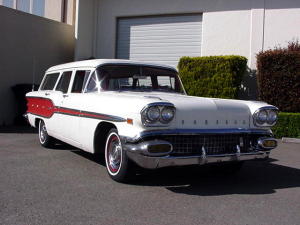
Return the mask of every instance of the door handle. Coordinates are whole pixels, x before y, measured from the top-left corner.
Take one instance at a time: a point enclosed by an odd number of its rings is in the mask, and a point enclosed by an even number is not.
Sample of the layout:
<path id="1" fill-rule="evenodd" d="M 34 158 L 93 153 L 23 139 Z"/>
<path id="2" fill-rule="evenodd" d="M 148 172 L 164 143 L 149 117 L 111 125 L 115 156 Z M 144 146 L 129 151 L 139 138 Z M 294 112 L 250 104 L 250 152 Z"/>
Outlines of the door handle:
<path id="1" fill-rule="evenodd" d="M 63 97 L 68 97 L 70 95 L 66 94 L 63 94 Z"/>
<path id="2" fill-rule="evenodd" d="M 49 93 L 45 93 L 45 96 L 49 96 L 51 94 Z"/>

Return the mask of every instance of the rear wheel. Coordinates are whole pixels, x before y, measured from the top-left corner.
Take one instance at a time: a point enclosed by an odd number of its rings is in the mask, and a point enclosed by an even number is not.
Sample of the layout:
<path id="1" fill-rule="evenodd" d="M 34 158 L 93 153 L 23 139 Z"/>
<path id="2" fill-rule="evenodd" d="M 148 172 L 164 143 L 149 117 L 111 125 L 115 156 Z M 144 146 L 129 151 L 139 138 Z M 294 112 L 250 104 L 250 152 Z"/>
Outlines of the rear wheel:
<path id="1" fill-rule="evenodd" d="M 105 149 L 105 154 L 106 168 L 109 175 L 112 179 L 118 182 L 126 182 L 130 180 L 134 175 L 134 171 L 133 164 L 128 158 L 122 147 L 122 144 L 119 136 L 116 129 L 111 129 L 107 137 Z"/>
<path id="2" fill-rule="evenodd" d="M 47 148 L 52 147 L 53 147 L 54 143 L 55 143 L 54 138 L 53 139 L 50 135 L 49 137 L 45 124 L 43 120 L 40 120 L 39 123 L 39 141 L 42 146 Z"/>

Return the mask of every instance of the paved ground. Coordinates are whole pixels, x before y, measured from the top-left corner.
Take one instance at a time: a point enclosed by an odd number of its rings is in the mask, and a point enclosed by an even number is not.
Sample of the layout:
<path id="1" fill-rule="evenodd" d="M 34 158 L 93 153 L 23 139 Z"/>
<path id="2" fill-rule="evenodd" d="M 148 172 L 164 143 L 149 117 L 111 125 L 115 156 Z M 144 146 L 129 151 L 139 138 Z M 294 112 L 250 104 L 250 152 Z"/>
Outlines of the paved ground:
<path id="1" fill-rule="evenodd" d="M 203 168 L 202 172 L 191 169 L 170 169 L 147 173 L 131 185 L 119 184 L 111 180 L 106 173 L 103 161 L 98 157 L 78 151 L 66 146 L 53 150 L 43 149 L 38 143 L 36 134 L 24 134 L 0 133 L 0 225 L 24 225 L 41 224 L 46 225 L 85 224 L 101 224 L 105 225 L 130 224 L 135 224 L 139 225 L 150 224 L 156 225 L 161 224 L 217 224 L 224 225 L 228 224 L 283 225 L 300 225 L 300 144 L 280 144 L 279 148 L 273 152 L 271 162 L 248 162 L 239 174 L 232 176 L 209 175 L 210 168 Z"/>

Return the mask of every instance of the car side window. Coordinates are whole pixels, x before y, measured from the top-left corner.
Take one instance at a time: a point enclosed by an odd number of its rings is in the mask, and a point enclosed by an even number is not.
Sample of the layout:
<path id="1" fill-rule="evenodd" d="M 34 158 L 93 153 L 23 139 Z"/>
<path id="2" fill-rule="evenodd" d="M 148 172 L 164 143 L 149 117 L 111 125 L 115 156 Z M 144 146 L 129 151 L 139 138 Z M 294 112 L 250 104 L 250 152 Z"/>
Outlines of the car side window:
<path id="1" fill-rule="evenodd" d="M 61 76 L 57 86 L 56 89 L 58 91 L 62 91 L 63 93 L 67 93 L 68 91 L 68 89 L 72 73 L 72 71 L 65 71 L 67 72 L 63 72 Z"/>
<path id="2" fill-rule="evenodd" d="M 90 73 L 90 71 L 82 70 L 78 70 L 80 71 L 76 71 L 73 84 L 71 93 L 79 93 L 83 92 L 83 88 L 84 88 L 87 81 L 88 77 Z"/>
<path id="3" fill-rule="evenodd" d="M 40 90 L 53 90 L 54 87 L 56 83 L 59 76 L 59 73 L 54 73 L 52 74 L 47 74 L 41 86 Z"/>
<path id="4" fill-rule="evenodd" d="M 90 78 L 87 85 L 85 92 L 87 93 L 96 92 L 98 91 L 97 82 L 96 76 L 94 72 L 90 77 Z"/>

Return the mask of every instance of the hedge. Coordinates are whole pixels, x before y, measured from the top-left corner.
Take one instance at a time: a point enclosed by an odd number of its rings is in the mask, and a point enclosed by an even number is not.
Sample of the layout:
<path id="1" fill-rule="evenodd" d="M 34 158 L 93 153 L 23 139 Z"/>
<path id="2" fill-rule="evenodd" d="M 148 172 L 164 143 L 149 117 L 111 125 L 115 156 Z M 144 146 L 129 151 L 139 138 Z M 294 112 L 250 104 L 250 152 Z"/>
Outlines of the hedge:
<path id="1" fill-rule="evenodd" d="M 273 105 L 277 106 L 281 111 L 286 112 L 300 112 L 300 46 L 299 42 L 293 42 L 288 44 L 288 48 L 278 48 L 273 50 L 269 50 L 264 52 L 260 52 L 257 56 L 257 79 L 258 85 L 259 99 Z"/>
<path id="2" fill-rule="evenodd" d="M 300 113 L 288 113 L 283 112 L 279 113 L 279 116 L 277 124 L 272 128 L 272 130 L 276 138 L 288 137 L 295 138 L 300 138 Z"/>
<path id="3" fill-rule="evenodd" d="M 208 97 L 229 98 L 237 98 L 239 88 L 240 88 L 242 79 L 244 74 L 246 70 L 247 62 L 246 57 L 230 55 L 232 56 L 220 56 L 198 57 L 182 57 L 179 62 L 178 67 L 180 76 L 182 80 L 184 86 L 186 90 L 189 95 L 198 96 Z"/>

